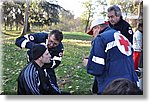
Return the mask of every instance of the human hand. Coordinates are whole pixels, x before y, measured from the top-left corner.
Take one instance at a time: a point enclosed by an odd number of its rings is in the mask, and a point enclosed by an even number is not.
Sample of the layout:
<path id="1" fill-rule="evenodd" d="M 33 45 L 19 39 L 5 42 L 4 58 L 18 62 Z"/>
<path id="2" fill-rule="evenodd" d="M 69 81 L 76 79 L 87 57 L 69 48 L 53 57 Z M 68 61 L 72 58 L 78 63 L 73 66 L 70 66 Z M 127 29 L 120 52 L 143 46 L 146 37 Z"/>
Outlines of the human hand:
<path id="1" fill-rule="evenodd" d="M 86 68 L 88 62 L 88 58 L 84 58 L 83 60 L 83 64 Z"/>

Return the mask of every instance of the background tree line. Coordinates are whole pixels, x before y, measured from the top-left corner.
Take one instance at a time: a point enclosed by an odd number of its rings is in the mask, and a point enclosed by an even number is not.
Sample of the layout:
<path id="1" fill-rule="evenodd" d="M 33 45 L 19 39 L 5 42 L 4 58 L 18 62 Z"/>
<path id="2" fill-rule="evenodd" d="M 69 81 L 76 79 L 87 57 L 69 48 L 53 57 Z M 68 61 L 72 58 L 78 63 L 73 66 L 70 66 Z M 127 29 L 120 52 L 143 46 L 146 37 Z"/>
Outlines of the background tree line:
<path id="1" fill-rule="evenodd" d="M 24 28 L 22 34 L 24 34 L 31 31 L 31 27 L 35 28 L 39 27 L 40 28 L 52 29 L 57 28 L 64 31 L 82 31 L 82 28 L 84 27 L 79 27 L 81 23 L 81 20 L 78 18 L 74 19 L 74 15 L 68 10 L 65 10 L 64 8 L 57 4 L 57 1 L 53 0 L 49 1 L 43 0 L 28 0 L 24 1 L 12 0 L 4 0 L 2 4 L 2 9 L 3 17 L 2 15 L 3 26 L 4 30 L 19 30 L 22 28 Z M 25 29 L 26 27 L 26 31 L 24 31 Z"/>
<path id="2" fill-rule="evenodd" d="M 4 30 L 13 30 L 11 29 L 19 30 L 23 28 L 22 33 L 22 34 L 26 34 L 26 32 L 30 32 L 31 28 L 40 30 L 47 29 L 51 30 L 52 29 L 59 29 L 65 31 L 75 31 L 86 32 L 89 26 L 92 19 L 95 18 L 95 14 L 97 16 L 101 16 L 107 19 L 107 7 L 114 4 L 119 5 L 120 5 L 122 11 L 126 19 L 128 15 L 138 15 L 138 20 L 139 18 L 141 22 L 143 18 L 143 0 L 89 0 L 82 2 L 82 5 L 84 9 L 84 11 L 80 17 L 76 18 L 74 16 L 69 10 L 65 10 L 64 8 L 57 4 L 57 0 L 26 0 L 22 1 L 14 0 L 4 0 L 2 4 L 2 8 L 3 16 L 2 15 L 3 22 L 3 26 Z"/>
<path id="3" fill-rule="evenodd" d="M 143 0 L 88 0 L 82 3 L 85 11 L 84 12 L 81 16 L 83 20 L 85 25 L 85 31 L 87 31 L 88 27 L 89 26 L 91 22 L 90 22 L 93 18 L 98 17 L 105 17 L 103 18 L 107 19 L 107 8 L 111 6 L 109 5 L 119 5 L 123 14 L 123 15 L 126 21 L 128 18 L 129 20 L 134 19 L 138 21 L 136 22 L 143 22 Z M 132 16 L 137 16 L 137 18 L 132 18 Z"/>

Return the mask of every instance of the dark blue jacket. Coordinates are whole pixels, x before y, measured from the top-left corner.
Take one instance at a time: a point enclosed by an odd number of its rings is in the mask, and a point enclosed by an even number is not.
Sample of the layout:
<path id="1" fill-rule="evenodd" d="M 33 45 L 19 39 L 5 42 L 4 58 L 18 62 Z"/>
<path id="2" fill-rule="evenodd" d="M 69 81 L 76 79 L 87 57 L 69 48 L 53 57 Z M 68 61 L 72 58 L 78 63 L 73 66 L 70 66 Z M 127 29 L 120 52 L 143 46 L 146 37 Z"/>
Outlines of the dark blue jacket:
<path id="1" fill-rule="evenodd" d="M 32 47 L 36 44 L 42 44 L 47 45 L 48 41 L 48 34 L 43 32 L 39 32 L 41 33 L 36 33 L 22 36 L 17 38 L 15 43 L 18 47 L 22 48 L 26 48 L 29 49 L 27 53 L 28 53 L 30 62 L 32 59 L 31 51 Z M 49 68 L 55 68 L 60 64 L 62 57 L 62 55 L 64 48 L 62 43 L 61 42 L 58 46 L 52 49 L 48 49 L 52 57 L 53 62 L 52 60 L 51 63 L 51 65 L 50 63 Z"/>
<path id="2" fill-rule="evenodd" d="M 133 43 L 133 32 L 132 28 L 129 23 L 122 19 L 122 16 L 121 18 L 117 24 L 113 25 L 109 22 L 110 27 L 116 30 L 121 32 L 121 34 L 122 34 L 129 40 L 132 45 Z"/>
<path id="3" fill-rule="evenodd" d="M 121 34 L 115 30 L 109 27 L 108 27 L 101 31 L 100 34 L 93 40 L 92 44 L 92 48 L 90 53 L 89 60 L 87 66 L 87 72 L 90 74 L 94 75 L 98 83 L 98 93 L 102 93 L 105 87 L 113 80 L 119 78 L 126 78 L 136 83 L 138 80 L 137 76 L 134 70 L 134 66 L 132 54 L 133 54 L 133 49 L 130 42 L 129 43 L 128 39 Z"/>

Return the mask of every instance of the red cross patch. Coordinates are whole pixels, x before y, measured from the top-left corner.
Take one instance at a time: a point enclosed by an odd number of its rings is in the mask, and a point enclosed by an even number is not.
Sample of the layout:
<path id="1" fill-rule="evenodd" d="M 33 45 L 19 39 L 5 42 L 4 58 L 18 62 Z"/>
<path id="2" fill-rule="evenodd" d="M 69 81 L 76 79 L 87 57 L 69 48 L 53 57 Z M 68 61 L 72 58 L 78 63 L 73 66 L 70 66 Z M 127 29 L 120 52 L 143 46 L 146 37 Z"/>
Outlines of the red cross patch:
<path id="1" fill-rule="evenodd" d="M 119 35 L 119 37 L 122 39 L 119 40 L 120 44 L 124 46 L 126 52 L 127 51 L 128 51 L 129 42 L 126 40 L 125 40 L 123 36 Z"/>
<path id="2" fill-rule="evenodd" d="M 132 47 L 130 43 L 127 38 L 118 32 L 117 31 L 114 35 L 115 41 L 118 48 L 121 52 L 122 53 L 128 56 L 130 56 L 132 53 L 131 47 Z"/>

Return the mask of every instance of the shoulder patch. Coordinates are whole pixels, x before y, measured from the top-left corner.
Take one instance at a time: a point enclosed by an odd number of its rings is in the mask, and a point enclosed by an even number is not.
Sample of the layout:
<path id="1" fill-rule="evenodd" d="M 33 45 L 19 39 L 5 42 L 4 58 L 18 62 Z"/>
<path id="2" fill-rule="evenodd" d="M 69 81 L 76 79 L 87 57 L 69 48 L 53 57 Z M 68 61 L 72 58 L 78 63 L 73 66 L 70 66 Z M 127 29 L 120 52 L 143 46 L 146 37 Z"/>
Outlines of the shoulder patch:
<path id="1" fill-rule="evenodd" d="M 130 34 L 132 34 L 132 30 L 129 29 L 128 32 Z"/>
<path id="2" fill-rule="evenodd" d="M 34 40 L 34 37 L 32 36 L 29 37 L 30 40 Z"/>
<path id="3" fill-rule="evenodd" d="M 59 57 L 62 57 L 63 56 L 63 52 L 60 52 L 59 55 Z"/>
<path id="4" fill-rule="evenodd" d="M 116 44 L 121 53 L 123 53 L 125 55 L 130 56 L 132 53 L 131 47 L 132 49 L 132 47 L 130 43 L 126 37 L 125 37 L 121 34 L 117 32 L 114 34 L 115 42 Z"/>

